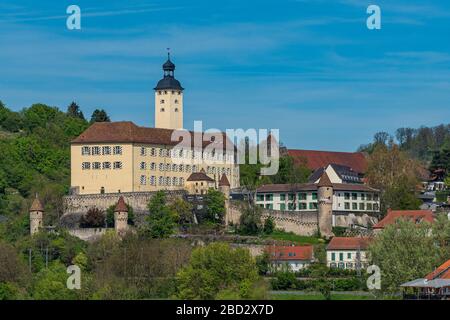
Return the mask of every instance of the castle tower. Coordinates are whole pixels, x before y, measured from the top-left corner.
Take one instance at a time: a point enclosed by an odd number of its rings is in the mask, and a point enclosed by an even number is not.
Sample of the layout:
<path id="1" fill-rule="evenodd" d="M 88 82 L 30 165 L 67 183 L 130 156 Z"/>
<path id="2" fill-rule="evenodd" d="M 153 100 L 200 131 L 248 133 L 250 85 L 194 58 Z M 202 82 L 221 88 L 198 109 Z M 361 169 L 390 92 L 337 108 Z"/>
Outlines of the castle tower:
<path id="1" fill-rule="evenodd" d="M 122 235 L 127 232 L 128 226 L 128 208 L 122 196 L 119 199 L 114 211 L 114 216 L 115 228 L 116 234 L 121 235 Z"/>
<path id="2" fill-rule="evenodd" d="M 38 230 L 43 227 L 43 217 L 44 209 L 42 204 L 38 198 L 37 194 L 36 197 L 33 202 L 31 206 L 29 211 L 30 221 L 30 234 L 32 235 L 40 231 Z"/>
<path id="3" fill-rule="evenodd" d="M 155 88 L 155 128 L 179 129 L 183 128 L 183 88 L 178 80 L 175 79 L 174 74 L 175 66 L 170 59 L 170 53 L 168 53 L 168 60 L 163 65 L 164 77 L 160 80 Z"/>
<path id="4" fill-rule="evenodd" d="M 218 186 L 219 186 L 219 191 L 223 193 L 224 195 L 226 200 L 229 200 L 230 196 L 230 184 L 228 179 L 225 174 L 222 174 L 222 177 L 220 178 Z"/>
<path id="5" fill-rule="evenodd" d="M 324 172 L 321 177 L 318 183 L 318 214 L 319 230 L 322 237 L 329 238 L 333 236 L 332 229 L 332 215 L 333 193 L 333 186 L 326 172 Z"/>

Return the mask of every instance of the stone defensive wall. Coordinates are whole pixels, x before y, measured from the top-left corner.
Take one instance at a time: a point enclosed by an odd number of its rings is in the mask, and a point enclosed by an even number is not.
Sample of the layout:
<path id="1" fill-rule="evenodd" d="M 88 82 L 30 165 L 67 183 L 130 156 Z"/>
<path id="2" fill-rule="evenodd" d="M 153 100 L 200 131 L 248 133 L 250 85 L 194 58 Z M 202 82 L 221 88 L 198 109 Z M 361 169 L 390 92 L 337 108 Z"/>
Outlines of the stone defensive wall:
<path id="1" fill-rule="evenodd" d="M 150 200 L 157 192 L 129 192 L 127 193 L 111 193 L 103 194 L 81 195 L 71 195 L 63 197 L 63 215 L 60 222 L 67 227 L 73 228 L 78 226 L 78 222 L 81 216 L 87 213 L 88 210 L 94 207 L 105 211 L 111 206 L 116 204 L 121 196 L 124 197 L 125 202 L 132 207 L 138 221 L 145 215 L 148 214 L 147 206 Z M 183 197 L 187 194 L 184 190 L 166 190 L 166 196 L 170 202 L 170 200 L 178 197 Z"/>
<path id="2" fill-rule="evenodd" d="M 308 212 L 293 212 L 262 209 L 262 219 L 264 220 L 270 217 L 275 221 L 276 228 L 283 229 L 287 232 L 292 232 L 299 235 L 312 236 L 318 233 L 318 211 Z M 229 224 L 239 224 L 239 221 L 241 213 L 241 205 L 239 202 L 231 201 L 227 210 L 226 223 Z"/>

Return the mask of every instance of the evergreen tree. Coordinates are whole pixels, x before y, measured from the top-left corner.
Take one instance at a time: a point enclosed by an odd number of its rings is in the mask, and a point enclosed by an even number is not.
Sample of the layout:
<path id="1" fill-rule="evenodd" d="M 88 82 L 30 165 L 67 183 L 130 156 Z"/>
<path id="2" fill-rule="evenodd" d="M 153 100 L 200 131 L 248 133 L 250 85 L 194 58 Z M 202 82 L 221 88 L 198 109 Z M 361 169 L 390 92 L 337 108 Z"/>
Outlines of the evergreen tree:
<path id="1" fill-rule="evenodd" d="M 85 120 L 83 113 L 80 109 L 80 107 L 74 102 L 73 102 L 68 106 L 67 110 L 67 114 L 72 117 L 78 118 L 84 120 Z"/>
<path id="2" fill-rule="evenodd" d="M 96 109 L 93 113 L 91 117 L 91 121 L 90 122 L 91 124 L 97 122 L 109 122 L 111 121 L 109 117 L 104 109 Z"/>

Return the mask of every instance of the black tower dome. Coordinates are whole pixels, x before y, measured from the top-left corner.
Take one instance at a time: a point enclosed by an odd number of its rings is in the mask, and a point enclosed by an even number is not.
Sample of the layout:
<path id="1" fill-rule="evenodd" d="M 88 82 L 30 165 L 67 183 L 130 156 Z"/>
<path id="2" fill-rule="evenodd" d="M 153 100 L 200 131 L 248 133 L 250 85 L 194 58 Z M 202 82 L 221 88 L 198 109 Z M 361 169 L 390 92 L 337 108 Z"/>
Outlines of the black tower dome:
<path id="1" fill-rule="evenodd" d="M 164 78 L 160 80 L 154 90 L 165 90 L 163 89 L 180 90 L 180 91 L 184 90 L 181 85 L 179 81 L 175 79 L 174 75 L 175 65 L 170 59 L 170 53 L 168 53 L 168 59 L 163 65 L 164 74 Z"/>

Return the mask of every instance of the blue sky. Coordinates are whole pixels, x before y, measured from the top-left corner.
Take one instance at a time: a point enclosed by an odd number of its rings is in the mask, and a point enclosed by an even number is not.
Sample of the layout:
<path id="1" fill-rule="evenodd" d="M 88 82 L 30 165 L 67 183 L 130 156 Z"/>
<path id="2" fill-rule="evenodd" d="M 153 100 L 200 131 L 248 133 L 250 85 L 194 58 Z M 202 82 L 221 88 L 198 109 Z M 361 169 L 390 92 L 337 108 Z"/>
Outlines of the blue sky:
<path id="1" fill-rule="evenodd" d="M 315 0 L 239 0 L 144 1 L 26 0 L 20 1 L 2 0 L 0 6 L 0 98 L 8 107 L 17 110 L 38 102 L 65 108 L 74 99 L 88 117 L 95 108 L 105 108 L 114 121 L 131 120 L 139 125 L 153 126 L 154 108 L 153 88 L 162 75 L 161 64 L 165 61 L 167 47 L 171 48 L 173 60 L 177 66 L 175 74 L 185 88 L 185 126 L 191 130 L 194 120 L 203 120 L 205 128 L 280 128 L 280 139 L 290 148 L 347 151 L 353 151 L 361 144 L 369 142 L 375 132 L 383 130 L 393 133 L 396 128 L 405 126 L 416 127 L 450 122 L 450 1 Z M 372 32 L 366 28 L 366 9 L 369 4 L 378 4 L 382 11 L 382 30 Z M 82 12 L 82 31 L 69 31 L 66 27 L 66 8 L 72 4 L 80 5 Z"/>

